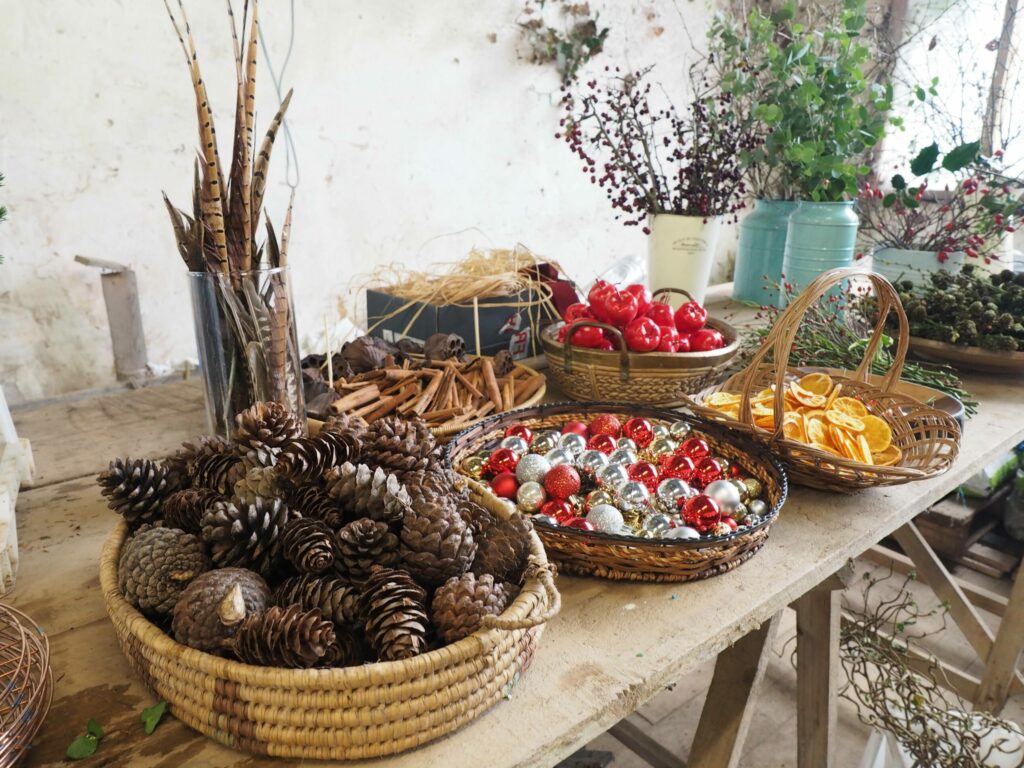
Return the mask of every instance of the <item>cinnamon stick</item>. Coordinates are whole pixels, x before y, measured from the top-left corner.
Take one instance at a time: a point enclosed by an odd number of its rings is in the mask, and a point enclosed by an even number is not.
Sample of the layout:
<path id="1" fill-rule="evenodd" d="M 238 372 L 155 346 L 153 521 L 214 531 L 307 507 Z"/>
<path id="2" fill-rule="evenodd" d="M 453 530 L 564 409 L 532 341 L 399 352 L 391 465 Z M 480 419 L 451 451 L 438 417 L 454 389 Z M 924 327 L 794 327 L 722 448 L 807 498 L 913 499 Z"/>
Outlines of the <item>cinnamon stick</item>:
<path id="1" fill-rule="evenodd" d="M 489 397 L 494 407 L 500 410 L 502 409 L 502 399 L 495 375 L 492 361 L 488 358 L 482 358 L 481 366 L 484 383 Z"/>
<path id="2" fill-rule="evenodd" d="M 380 396 L 380 389 L 375 385 L 368 385 L 355 390 L 348 394 L 331 403 L 329 407 L 332 413 L 340 414 L 357 407 L 377 400 Z"/>

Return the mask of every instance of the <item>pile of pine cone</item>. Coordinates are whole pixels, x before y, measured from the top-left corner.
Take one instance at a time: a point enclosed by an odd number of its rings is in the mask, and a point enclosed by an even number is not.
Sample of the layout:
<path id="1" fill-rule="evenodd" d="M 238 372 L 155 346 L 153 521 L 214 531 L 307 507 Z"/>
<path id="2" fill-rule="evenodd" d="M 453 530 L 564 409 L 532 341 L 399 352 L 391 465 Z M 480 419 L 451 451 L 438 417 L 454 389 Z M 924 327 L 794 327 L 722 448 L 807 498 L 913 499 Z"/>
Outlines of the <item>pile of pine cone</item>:
<path id="1" fill-rule="evenodd" d="M 422 421 L 388 417 L 369 425 L 358 419 L 341 418 L 328 422 L 316 437 L 305 437 L 303 428 L 277 403 L 258 403 L 238 416 L 233 442 L 206 436 L 163 461 L 116 459 L 97 479 L 110 507 L 122 515 L 132 531 L 121 550 L 119 585 L 126 599 L 186 645 L 253 664 L 288 667 L 341 666 L 408 658 L 467 636 L 480 628 L 483 616 L 500 614 L 519 591 L 528 557 L 531 523 L 518 514 L 503 518 L 472 501 L 462 479 L 441 465 L 435 440 Z"/>

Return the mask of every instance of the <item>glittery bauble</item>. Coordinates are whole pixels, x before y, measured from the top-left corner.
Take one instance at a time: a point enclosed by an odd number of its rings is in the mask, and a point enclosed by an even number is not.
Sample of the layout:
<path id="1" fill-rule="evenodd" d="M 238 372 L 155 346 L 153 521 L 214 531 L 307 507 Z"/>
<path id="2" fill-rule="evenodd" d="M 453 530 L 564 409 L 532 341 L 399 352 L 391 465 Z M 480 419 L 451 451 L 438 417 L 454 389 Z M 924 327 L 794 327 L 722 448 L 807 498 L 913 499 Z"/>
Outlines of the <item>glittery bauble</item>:
<path id="1" fill-rule="evenodd" d="M 761 517 L 769 513 L 769 509 L 767 503 L 760 499 L 751 499 L 746 505 L 750 513 L 759 517 Z"/>
<path id="2" fill-rule="evenodd" d="M 662 513 L 654 513 L 646 516 L 643 521 L 642 526 L 642 530 L 652 533 L 659 537 L 662 536 L 671 529 L 671 521 L 669 517 Z"/>
<path id="3" fill-rule="evenodd" d="M 692 429 L 692 425 L 689 422 L 680 420 L 673 423 L 669 428 L 670 435 L 677 440 L 682 440 L 689 436 Z"/>
<path id="4" fill-rule="evenodd" d="M 646 508 L 650 505 L 650 493 L 647 487 L 642 482 L 631 480 L 618 489 L 617 502 L 620 509 L 624 511 L 642 510 Z"/>
<path id="5" fill-rule="evenodd" d="M 529 450 L 529 445 L 525 439 L 517 436 L 510 436 L 504 438 L 499 444 L 501 448 L 506 448 L 521 456 L 527 454 Z"/>
<path id="6" fill-rule="evenodd" d="M 572 464 L 572 457 L 565 451 L 560 448 L 556 448 L 547 452 L 544 457 L 549 463 L 553 467 L 565 464 Z"/>
<path id="7" fill-rule="evenodd" d="M 663 478 L 677 478 L 689 482 L 694 473 L 695 465 L 694 461 L 688 457 L 678 453 L 673 454 L 673 455 L 666 457 L 659 462 L 659 468 Z"/>
<path id="8" fill-rule="evenodd" d="M 746 487 L 748 496 L 754 499 L 758 498 L 761 496 L 763 488 L 761 483 L 757 478 L 751 477 L 743 479 L 743 482 Z"/>
<path id="9" fill-rule="evenodd" d="M 624 435 L 634 441 L 639 448 L 645 448 L 655 437 L 651 422 L 644 418 L 640 417 L 635 417 L 628 420 L 623 426 L 622 430 Z"/>
<path id="10" fill-rule="evenodd" d="M 728 516 L 723 518 L 721 522 L 723 522 L 730 527 L 731 531 L 736 531 L 738 528 L 738 524 L 734 518 Z"/>
<path id="11" fill-rule="evenodd" d="M 628 466 L 638 462 L 638 457 L 636 452 L 628 449 L 620 448 L 609 454 L 609 460 L 611 464 L 620 464 Z"/>
<path id="12" fill-rule="evenodd" d="M 474 455 L 469 455 L 463 459 L 460 465 L 461 471 L 474 479 L 480 479 L 484 473 L 486 461 L 478 456 Z"/>
<path id="13" fill-rule="evenodd" d="M 502 498 L 515 499 L 518 491 L 518 483 L 514 474 L 510 472 L 502 472 L 495 476 L 491 481 L 491 488 L 496 495 Z"/>
<path id="14" fill-rule="evenodd" d="M 642 526 L 643 516 L 641 512 L 636 510 L 623 512 L 624 526 L 629 532 L 635 534 L 639 532 Z"/>
<path id="15" fill-rule="evenodd" d="M 697 437 L 690 437 L 683 441 L 679 447 L 679 453 L 696 461 L 704 458 L 710 456 L 711 452 L 710 446 L 704 439 Z"/>
<path id="16" fill-rule="evenodd" d="M 732 463 L 728 459 L 724 457 L 719 456 L 715 457 L 719 463 L 724 477 L 729 477 L 732 467 Z"/>
<path id="17" fill-rule="evenodd" d="M 575 456 L 583 452 L 587 447 L 587 441 L 585 437 L 576 433 L 567 433 L 562 436 L 559 441 L 559 447 L 570 455 Z"/>
<path id="18" fill-rule="evenodd" d="M 669 438 L 659 437 L 652 441 L 647 450 L 654 456 L 658 458 L 672 454 L 676 449 L 676 443 Z"/>
<path id="19" fill-rule="evenodd" d="M 549 516 L 544 514 L 537 514 L 532 517 L 531 520 L 534 524 L 540 524 L 552 526 L 557 526 L 558 524 L 555 518 Z"/>
<path id="20" fill-rule="evenodd" d="M 724 519 L 710 526 L 708 533 L 713 536 L 725 536 L 733 533 L 733 529 Z"/>
<path id="21" fill-rule="evenodd" d="M 670 530 L 665 533 L 664 538 L 676 540 L 695 540 L 700 538 L 700 533 L 694 528 L 687 526 L 680 526 Z"/>
<path id="22" fill-rule="evenodd" d="M 565 526 L 585 531 L 594 531 L 594 527 L 592 523 L 581 517 L 575 517 L 564 523 Z"/>
<path id="23" fill-rule="evenodd" d="M 702 488 L 715 481 L 723 478 L 723 473 L 720 460 L 713 457 L 706 457 L 697 462 L 693 477 L 690 482 L 695 481 L 698 486 Z"/>
<path id="24" fill-rule="evenodd" d="M 598 414 L 592 418 L 589 424 L 589 433 L 591 436 L 598 435 L 607 435 L 616 438 L 621 434 L 622 428 L 620 420 L 615 416 L 611 414 Z"/>
<path id="25" fill-rule="evenodd" d="M 617 449 L 626 449 L 635 452 L 639 449 L 635 441 L 627 437 L 620 437 L 617 441 Z"/>
<path id="26" fill-rule="evenodd" d="M 588 428 L 586 424 L 580 421 L 569 421 L 564 424 L 561 430 L 562 435 L 572 433 L 578 434 L 586 438 L 588 435 Z"/>
<path id="27" fill-rule="evenodd" d="M 600 504 L 591 508 L 585 519 L 592 524 L 595 530 L 602 532 L 619 534 L 624 524 L 624 519 L 620 510 L 609 504 Z"/>
<path id="28" fill-rule="evenodd" d="M 680 500 L 686 499 L 692 494 L 692 490 L 686 482 L 677 478 L 669 478 L 661 481 L 657 488 L 656 494 L 658 501 L 668 509 L 674 510 L 678 508 Z"/>
<path id="29" fill-rule="evenodd" d="M 519 486 L 516 496 L 517 504 L 520 510 L 530 513 L 540 510 L 546 499 L 546 494 L 543 486 L 539 483 L 534 481 L 526 482 Z"/>
<path id="30" fill-rule="evenodd" d="M 596 480 L 597 473 L 609 464 L 608 457 L 603 453 L 597 450 L 588 449 L 577 456 L 575 460 L 575 465 L 582 477 Z"/>
<path id="31" fill-rule="evenodd" d="M 588 449 L 597 450 L 605 454 L 609 454 L 617 449 L 617 441 L 613 436 L 605 434 L 598 434 L 591 437 L 587 443 Z"/>
<path id="32" fill-rule="evenodd" d="M 731 479 L 729 482 L 733 484 L 737 489 L 740 494 L 741 501 L 745 501 L 749 497 L 749 493 L 747 487 L 743 481 L 738 479 Z"/>
<path id="33" fill-rule="evenodd" d="M 519 455 L 515 452 L 508 448 L 499 448 L 493 452 L 488 460 L 487 471 L 496 475 L 507 472 L 513 474 L 520 459 Z"/>
<path id="34" fill-rule="evenodd" d="M 574 467 L 565 464 L 553 467 L 545 476 L 544 487 L 550 497 L 556 499 L 565 499 L 579 492 L 581 484 L 580 475 Z"/>
<path id="35" fill-rule="evenodd" d="M 687 525 L 695 528 L 703 533 L 708 526 L 717 522 L 721 519 L 721 511 L 714 500 L 702 493 L 686 500 L 681 509 L 681 515 L 683 522 Z"/>
<path id="36" fill-rule="evenodd" d="M 550 462 L 543 456 L 536 454 L 529 454 L 522 457 L 518 463 L 515 472 L 517 479 L 520 483 L 536 482 L 540 483 L 551 467 Z"/>
<path id="37" fill-rule="evenodd" d="M 612 491 L 616 491 L 629 480 L 628 471 L 625 465 L 619 464 L 609 464 L 597 474 L 596 480 L 599 486 Z"/>
<path id="38" fill-rule="evenodd" d="M 629 467 L 628 473 L 630 479 L 641 482 L 652 492 L 656 489 L 660 480 L 657 468 L 653 464 L 646 462 L 638 462 Z"/>
<path id="39" fill-rule="evenodd" d="M 532 452 L 539 454 L 544 454 L 556 448 L 561 434 L 552 430 L 545 430 L 534 434 L 533 439 L 530 444 Z"/>
<path id="40" fill-rule="evenodd" d="M 532 430 L 524 424 L 515 424 L 506 428 L 504 435 L 506 437 L 518 437 L 526 441 L 527 444 L 531 444 L 534 436 Z"/>
<path id="41" fill-rule="evenodd" d="M 562 523 L 577 515 L 573 507 L 567 500 L 549 500 L 545 502 L 541 508 L 541 513 L 551 517 L 560 523 Z"/>
<path id="42" fill-rule="evenodd" d="M 729 480 L 717 480 L 710 483 L 704 487 L 703 493 L 716 501 L 723 513 L 729 515 L 733 513 L 741 503 L 741 497 L 737 488 Z"/>
<path id="43" fill-rule="evenodd" d="M 662 423 L 656 423 L 652 425 L 652 431 L 655 439 L 660 438 L 666 438 L 670 437 L 670 430 L 668 426 Z"/>
<path id="44" fill-rule="evenodd" d="M 733 512 L 733 517 L 738 523 L 746 525 L 751 516 L 746 505 L 741 503 Z"/>
<path id="45" fill-rule="evenodd" d="M 584 505 L 586 509 L 591 509 L 597 506 L 611 504 L 615 504 L 615 498 L 613 494 L 607 490 L 603 489 L 596 489 L 588 493 L 585 498 Z"/>

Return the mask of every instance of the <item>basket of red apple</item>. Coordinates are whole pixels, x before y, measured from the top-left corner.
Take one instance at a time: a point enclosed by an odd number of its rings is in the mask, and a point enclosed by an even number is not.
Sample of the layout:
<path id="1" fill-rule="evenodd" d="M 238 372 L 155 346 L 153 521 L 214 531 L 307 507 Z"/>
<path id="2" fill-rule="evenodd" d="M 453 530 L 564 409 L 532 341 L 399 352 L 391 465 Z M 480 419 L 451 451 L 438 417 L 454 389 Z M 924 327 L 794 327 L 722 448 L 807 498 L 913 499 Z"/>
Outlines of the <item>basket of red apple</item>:
<path id="1" fill-rule="evenodd" d="M 551 325 L 540 334 L 549 364 L 548 375 L 565 394 L 578 401 L 618 401 L 667 407 L 682 404 L 685 396 L 715 384 L 739 349 L 738 333 L 725 322 L 708 316 L 706 309 L 684 290 L 669 288 L 660 289 L 653 294 L 641 285 L 631 285 L 621 290 L 603 281 L 598 281 L 590 291 L 586 303 L 573 304 L 566 311 L 562 322 Z M 663 298 L 673 293 L 681 294 L 688 299 L 675 310 Z"/>

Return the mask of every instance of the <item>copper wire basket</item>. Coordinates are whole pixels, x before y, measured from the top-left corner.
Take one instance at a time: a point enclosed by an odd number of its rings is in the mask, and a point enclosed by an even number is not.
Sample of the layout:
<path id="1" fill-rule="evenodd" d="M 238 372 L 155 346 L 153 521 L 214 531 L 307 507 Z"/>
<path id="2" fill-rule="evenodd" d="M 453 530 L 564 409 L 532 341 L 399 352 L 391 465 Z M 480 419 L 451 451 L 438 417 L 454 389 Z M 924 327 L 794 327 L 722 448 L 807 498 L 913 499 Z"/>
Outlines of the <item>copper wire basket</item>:
<path id="1" fill-rule="evenodd" d="M 9 606 L 0 604 L 0 768 L 16 765 L 25 755 L 48 713 L 51 704 L 53 683 L 49 662 L 49 646 L 47 637 L 28 616 Z"/>

